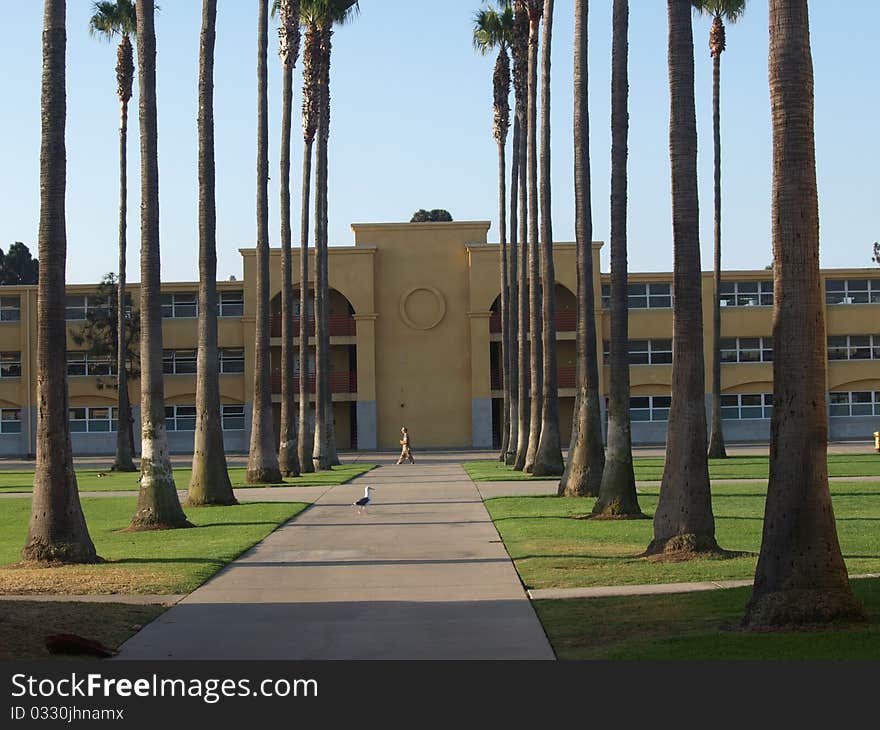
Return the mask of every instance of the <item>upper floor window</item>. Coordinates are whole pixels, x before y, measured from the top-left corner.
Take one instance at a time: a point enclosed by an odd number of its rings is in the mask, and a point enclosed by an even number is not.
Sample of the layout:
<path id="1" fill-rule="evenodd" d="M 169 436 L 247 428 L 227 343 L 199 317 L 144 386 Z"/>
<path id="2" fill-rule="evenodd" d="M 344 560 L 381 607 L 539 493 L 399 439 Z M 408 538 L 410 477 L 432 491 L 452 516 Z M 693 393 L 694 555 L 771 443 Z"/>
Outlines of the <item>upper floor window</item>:
<path id="1" fill-rule="evenodd" d="M 67 375 L 75 377 L 78 376 L 108 376 L 116 374 L 116 364 L 111 358 L 109 354 L 101 356 L 84 351 L 73 351 L 67 353 Z"/>
<path id="2" fill-rule="evenodd" d="M 78 321 L 87 319 L 87 315 L 92 314 L 96 316 L 110 317 L 110 311 L 106 301 L 99 301 L 99 298 L 94 295 L 67 295 L 66 302 L 65 316 L 66 320 L 71 320 Z"/>
<path id="3" fill-rule="evenodd" d="M 197 350 L 165 350 L 163 353 L 163 373 L 168 374 L 196 374 Z"/>
<path id="4" fill-rule="evenodd" d="M 16 408 L 4 408 L 0 410 L 0 434 L 16 434 L 21 433 L 21 410 Z"/>
<path id="5" fill-rule="evenodd" d="M 829 414 L 834 417 L 847 416 L 880 416 L 880 391 L 862 391 L 860 392 L 831 392 Z"/>
<path id="6" fill-rule="evenodd" d="M 219 359 L 220 373 L 225 374 L 239 374 L 244 373 L 244 350 L 241 348 L 231 349 L 227 348 L 219 350 Z"/>
<path id="7" fill-rule="evenodd" d="M 828 360 L 880 360 L 880 335 L 851 335 L 847 336 L 828 336 Z"/>
<path id="8" fill-rule="evenodd" d="M 880 279 L 827 279 L 825 283 L 826 293 L 826 303 L 830 305 L 839 304 L 849 304 L 880 303 Z"/>
<path id="9" fill-rule="evenodd" d="M 222 291 L 218 293 L 218 317 L 242 317 L 244 312 L 243 291 Z"/>
<path id="10" fill-rule="evenodd" d="M 17 351 L 10 351 L 8 352 L 0 352 L 0 378 L 4 378 L 21 377 L 21 353 Z"/>
<path id="11" fill-rule="evenodd" d="M 633 309 L 658 308 L 672 308 L 672 283 L 633 283 L 627 285 L 628 297 L 628 308 Z M 611 288 L 610 284 L 603 284 L 601 288 L 601 306 L 606 309 L 610 307 L 610 296 Z"/>
<path id="12" fill-rule="evenodd" d="M 16 296 L 4 296 L 0 298 L 0 321 L 20 321 L 20 297 Z"/>
<path id="13" fill-rule="evenodd" d="M 773 281 L 722 281 L 719 290 L 719 300 L 720 306 L 773 306 Z"/>
<path id="14" fill-rule="evenodd" d="M 198 298 L 196 292 L 174 292 L 174 293 L 161 294 L 162 318 L 195 318 L 198 314 Z"/>
<path id="15" fill-rule="evenodd" d="M 773 396 L 771 392 L 762 394 L 747 394 L 721 395 L 721 419 L 733 420 L 768 419 L 772 416 L 772 408 Z"/>
<path id="16" fill-rule="evenodd" d="M 772 337 L 752 337 L 750 338 L 724 338 L 720 339 L 721 357 L 721 363 L 736 363 L 773 362 L 773 349 Z"/>
<path id="17" fill-rule="evenodd" d="M 672 340 L 667 338 L 662 340 L 629 340 L 628 345 L 628 361 L 630 365 L 647 365 L 670 364 L 672 360 Z M 603 341 L 604 359 L 605 364 L 610 363 L 610 341 Z"/>

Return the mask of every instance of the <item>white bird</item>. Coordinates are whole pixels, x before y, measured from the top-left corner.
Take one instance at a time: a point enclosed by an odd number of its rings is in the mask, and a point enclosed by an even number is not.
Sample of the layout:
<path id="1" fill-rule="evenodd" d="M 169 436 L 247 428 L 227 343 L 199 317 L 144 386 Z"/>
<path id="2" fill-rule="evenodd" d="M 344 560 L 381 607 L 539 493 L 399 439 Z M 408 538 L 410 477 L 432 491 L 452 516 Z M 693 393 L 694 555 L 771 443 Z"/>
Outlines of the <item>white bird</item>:
<path id="1" fill-rule="evenodd" d="M 374 489 L 372 486 L 366 486 L 363 497 L 353 502 L 353 506 L 358 506 L 358 513 L 361 513 L 364 508 L 371 502 L 370 492 Z"/>

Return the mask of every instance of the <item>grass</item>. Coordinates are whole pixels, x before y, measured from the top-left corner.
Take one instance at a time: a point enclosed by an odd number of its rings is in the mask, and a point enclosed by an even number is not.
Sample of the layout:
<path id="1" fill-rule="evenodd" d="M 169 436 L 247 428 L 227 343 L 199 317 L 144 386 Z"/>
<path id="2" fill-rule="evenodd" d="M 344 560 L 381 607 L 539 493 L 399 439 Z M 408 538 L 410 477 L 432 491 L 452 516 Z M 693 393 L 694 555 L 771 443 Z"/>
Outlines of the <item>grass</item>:
<path id="1" fill-rule="evenodd" d="M 229 562 L 306 508 L 305 503 L 250 503 L 227 507 L 186 508 L 186 514 L 197 529 L 123 533 L 117 531 L 128 526 L 136 505 L 135 497 L 94 497 L 81 500 L 89 530 L 98 552 L 107 562 L 103 564 L 46 568 L 19 567 L 14 565 L 25 542 L 30 511 L 30 499 L 4 499 L 0 505 L 0 571 L 0 594 L 117 594 L 188 594 Z"/>
<path id="2" fill-rule="evenodd" d="M 332 470 L 305 474 L 299 477 L 286 479 L 281 483 L 270 485 L 245 485 L 246 467 L 233 467 L 228 470 L 234 488 L 245 488 L 263 486 L 332 486 L 344 484 L 374 468 L 375 464 L 355 463 L 332 467 Z M 79 492 L 123 491 L 138 491 L 139 472 L 120 473 L 107 470 L 85 469 L 76 471 Z M 0 493 L 31 493 L 33 486 L 33 469 L 19 471 L 0 471 Z M 177 488 L 186 491 L 191 477 L 191 468 L 174 468 L 174 475 Z"/>
<path id="3" fill-rule="evenodd" d="M 876 659 L 880 654 L 880 579 L 852 580 L 853 590 L 864 604 L 869 619 L 867 623 L 836 624 L 819 629 L 782 632 L 751 632 L 738 629 L 752 589 L 746 588 L 673 595 L 535 601 L 534 605 L 559 659 L 664 659 L 748 659 Z"/>
<path id="4" fill-rule="evenodd" d="M 4 601 L 0 598 L 0 660 L 21 659 L 40 659 L 55 658 L 45 649 L 45 636 L 60 633 L 69 633 L 100 641 L 104 645 L 115 649 L 143 626 L 153 620 L 166 610 L 166 606 L 152 605 L 145 606 L 107 603 L 16 601 Z"/>
<path id="5" fill-rule="evenodd" d="M 709 459 L 710 478 L 714 480 L 731 479 L 767 479 L 769 471 L 769 456 L 735 456 L 725 459 Z M 880 455 L 873 453 L 863 454 L 828 454 L 829 476 L 834 477 L 880 476 Z M 464 462 L 463 466 L 473 481 L 558 480 L 558 477 L 534 477 L 530 474 L 518 472 L 496 460 Z M 659 481 L 662 477 L 664 462 L 664 457 L 643 457 L 634 459 L 634 468 L 635 476 L 638 481 Z"/>
<path id="6" fill-rule="evenodd" d="M 524 584 L 529 588 L 569 587 L 661 583 L 752 578 L 760 546 L 766 486 L 753 484 L 713 485 L 712 495 L 718 543 L 727 550 L 752 551 L 753 555 L 726 560 L 706 559 L 683 562 L 654 562 L 637 557 L 651 541 L 653 528 L 651 520 L 615 521 L 597 521 L 571 518 L 590 513 L 594 500 L 589 498 L 529 497 L 504 497 L 487 500 L 486 505 Z M 880 482 L 832 482 L 831 488 L 839 538 L 848 569 L 852 574 L 880 572 Z M 659 487 L 642 488 L 639 499 L 643 512 L 651 515 L 656 507 Z"/>

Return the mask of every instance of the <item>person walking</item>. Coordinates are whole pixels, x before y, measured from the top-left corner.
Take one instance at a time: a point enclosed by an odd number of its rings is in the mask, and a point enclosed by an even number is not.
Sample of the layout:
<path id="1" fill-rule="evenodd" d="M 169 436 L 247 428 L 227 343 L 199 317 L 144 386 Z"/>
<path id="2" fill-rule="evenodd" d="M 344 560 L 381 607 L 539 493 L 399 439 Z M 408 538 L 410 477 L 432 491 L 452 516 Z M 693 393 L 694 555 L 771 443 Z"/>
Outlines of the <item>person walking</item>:
<path id="1" fill-rule="evenodd" d="M 400 441 L 402 448 L 400 456 L 396 464 L 402 464 L 407 460 L 414 465 L 414 460 L 410 448 L 410 438 L 407 429 L 404 425 L 401 429 L 402 437 Z"/>

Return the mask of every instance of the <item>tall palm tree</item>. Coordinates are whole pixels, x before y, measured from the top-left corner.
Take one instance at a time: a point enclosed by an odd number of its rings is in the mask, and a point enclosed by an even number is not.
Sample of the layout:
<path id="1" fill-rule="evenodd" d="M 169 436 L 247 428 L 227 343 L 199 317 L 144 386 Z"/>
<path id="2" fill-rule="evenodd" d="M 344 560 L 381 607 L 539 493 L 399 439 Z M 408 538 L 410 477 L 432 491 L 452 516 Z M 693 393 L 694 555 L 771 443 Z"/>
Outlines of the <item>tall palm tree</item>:
<path id="1" fill-rule="evenodd" d="M 64 318 L 66 246 L 65 210 L 66 170 L 65 132 L 66 112 L 66 9 L 64 0 L 45 0 L 43 27 L 43 69 L 41 99 L 41 125 L 39 258 L 41 271 L 38 283 L 37 401 L 36 464 L 30 522 L 25 545 L 20 554 L 23 561 L 93 563 L 100 561 L 88 531 L 80 502 L 73 465 L 68 417 L 68 399 L 66 373 L 66 323 Z"/>
<path id="2" fill-rule="evenodd" d="M 670 87 L 670 146 L 674 251 L 673 349 L 671 400 L 667 431 L 666 457 L 658 504 L 654 517 L 654 537 L 646 553 L 679 552 L 685 557 L 699 552 L 717 550 L 708 471 L 704 386 L 699 219 L 697 184 L 697 139 L 694 94 L 694 54 L 690 0 L 667 0 L 669 28 L 668 59 Z"/>
<path id="3" fill-rule="evenodd" d="M 541 243 L 541 266 L 543 366 L 541 425 L 539 440 L 532 469 L 533 473 L 538 476 L 561 475 L 564 469 L 561 450 L 557 389 L 557 369 L 555 307 L 555 268 L 553 260 L 553 244 L 551 212 L 550 149 L 550 79 L 554 0 L 545 0 L 543 10 L 544 28 L 542 48 L 541 127 L 540 173 Z"/>
<path id="4" fill-rule="evenodd" d="M 500 306 L 502 329 L 502 343 L 501 362 L 503 393 L 500 430 L 501 438 L 500 461 L 506 461 L 508 449 L 509 429 L 508 420 L 512 395 L 510 317 L 510 284 L 509 280 L 506 211 L 506 143 L 510 120 L 510 60 L 508 52 L 512 36 L 513 10 L 509 2 L 498 8 L 491 7 L 479 10 L 474 17 L 473 45 L 483 56 L 498 48 L 498 54 L 493 75 L 494 122 L 493 134 L 498 150 L 499 182 L 499 228 L 501 293 Z"/>
<path id="5" fill-rule="evenodd" d="M 861 617 L 863 610 L 851 591 L 837 536 L 827 477 L 826 347 L 819 269 L 819 221 L 815 159 L 813 75 L 807 0 L 769 0 L 770 51 L 769 72 L 773 135 L 772 231 L 774 292 L 774 406 L 771 425 L 770 472 L 761 549 L 751 598 L 746 611 L 745 624 L 756 628 Z"/>
<path id="6" fill-rule="evenodd" d="M 708 452 L 709 458 L 726 458 L 721 411 L 721 362 L 720 357 L 721 317 L 719 296 L 721 279 L 721 207 L 721 144 L 720 121 L 720 67 L 721 55 L 726 48 L 726 34 L 724 22 L 735 24 L 744 14 L 747 0 L 692 0 L 693 6 L 700 14 L 711 16 L 713 20 L 710 32 L 709 47 L 713 62 L 713 125 L 714 147 L 714 277 L 713 310 L 712 385 L 712 406 Z"/>
<path id="7" fill-rule="evenodd" d="M 129 530 L 142 530 L 190 527 L 179 501 L 169 456 L 165 418 L 162 335 L 159 218 L 157 109 L 156 94 L 156 42 L 154 20 L 155 11 L 154 0 L 136 0 L 139 79 L 139 110 L 141 161 L 141 303 L 141 396 L 142 438 L 140 487 L 137 506 Z"/>
<path id="8" fill-rule="evenodd" d="M 518 312 L 519 304 L 518 253 L 519 240 L 517 228 L 518 214 L 518 188 L 520 176 L 519 159 L 519 150 L 521 146 L 521 132 L 519 115 L 515 112 L 514 117 L 511 162 L 510 229 L 508 251 L 507 279 L 509 292 L 508 305 L 508 348 L 509 354 L 507 358 L 509 386 L 508 431 L 504 460 L 507 465 L 513 465 L 515 461 L 519 430 L 519 395 L 521 375 L 519 369 L 518 345 L 519 337 L 519 323 Z"/>
<path id="9" fill-rule="evenodd" d="M 575 5 L 574 86 L 575 210 L 577 247 L 576 251 L 578 316 L 576 336 L 577 368 L 577 387 L 568 458 L 557 494 L 569 496 L 598 496 L 604 468 L 604 452 L 601 428 L 595 320 L 595 293 L 593 283 L 591 188 L 589 144 L 588 71 L 588 2 L 579 0 Z"/>
<path id="10" fill-rule="evenodd" d="M 293 70 L 299 54 L 300 40 L 299 15 L 299 0 L 278 0 L 273 6 L 273 14 L 278 10 L 280 14 L 279 43 L 279 53 L 282 67 L 282 127 L 280 156 L 281 178 L 281 234 L 282 256 L 281 270 L 282 278 L 281 301 L 282 315 L 282 348 L 281 357 L 282 383 L 280 425 L 279 467 L 284 476 L 300 476 L 300 466 L 298 454 L 297 417 L 294 388 L 294 359 L 293 314 L 294 298 L 292 268 L 292 239 L 290 215 L 290 152 L 293 97 Z"/>
<path id="11" fill-rule="evenodd" d="M 514 137 L 514 155 L 518 173 L 517 190 L 512 191 L 512 196 L 518 200 L 518 274 L 516 319 L 517 323 L 517 369 L 519 376 L 517 383 L 517 438 L 513 464 L 514 469 L 520 471 L 524 469 L 528 450 L 530 406 L 529 402 L 530 378 L 535 376 L 529 370 L 528 327 L 528 190 L 527 182 L 528 72 L 529 19 L 527 7 L 520 1 L 516 0 L 515 7 L 512 47 L 513 65 L 513 79 L 517 120 L 519 124 L 519 141 Z M 511 226 L 517 226 L 517 222 L 512 221 Z"/>
<path id="12" fill-rule="evenodd" d="M 117 91 L 120 103 L 119 163 L 120 189 L 118 236 L 118 258 L 119 262 L 117 308 L 117 336 L 119 342 L 125 342 L 126 302 L 127 198 L 127 149 L 128 105 L 131 98 L 134 74 L 133 49 L 130 36 L 136 32 L 136 12 L 133 0 L 116 0 L 112 2 L 95 2 L 89 24 L 90 33 L 109 40 L 119 36 L 116 67 Z M 117 352 L 118 422 L 115 457 L 112 469 L 116 471 L 132 472 L 136 470 L 133 459 L 130 437 L 131 409 L 128 392 L 126 355 L 124 347 L 119 347 Z"/>
<path id="13" fill-rule="evenodd" d="M 597 501 L 593 509 L 593 515 L 614 516 L 637 516 L 641 514 L 637 496 L 633 465 L 630 414 L 629 410 L 630 380 L 628 356 L 627 230 L 628 89 L 628 42 L 629 0 L 613 0 L 612 76 L 612 102 L 611 117 L 612 139 L 611 164 L 611 302 L 610 385 L 607 436 L 607 452 Z"/>
<path id="14" fill-rule="evenodd" d="M 539 444 L 543 407 L 543 397 L 542 295 L 540 273 L 540 254 L 538 208 L 538 157 L 537 134 L 538 79 L 538 53 L 540 26 L 544 8 L 544 0 L 517 0 L 527 13 L 529 24 L 528 59 L 527 147 L 528 165 L 528 229 L 529 251 L 528 267 L 529 305 L 529 339 L 530 399 L 529 431 L 527 448 L 523 470 L 527 472 L 532 471 Z"/>
<path id="15" fill-rule="evenodd" d="M 187 498 L 187 505 L 228 505 L 237 503 L 229 477 L 223 437 L 220 395 L 217 337 L 216 230 L 214 129 L 213 98 L 214 55 L 216 32 L 217 0 L 203 0 L 200 54 L 198 133 L 199 139 L 199 307 L 196 400 L 196 421 L 192 469 Z"/>
<path id="16" fill-rule="evenodd" d="M 267 58 L 268 36 L 268 0 L 258 0 L 258 50 L 257 67 L 258 89 L 257 174 L 257 207 L 255 347 L 254 382 L 254 393 L 249 457 L 245 481 L 250 484 L 282 482 L 275 444 L 271 392 L 271 370 L 269 304 L 268 168 L 268 107 Z"/>

